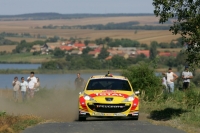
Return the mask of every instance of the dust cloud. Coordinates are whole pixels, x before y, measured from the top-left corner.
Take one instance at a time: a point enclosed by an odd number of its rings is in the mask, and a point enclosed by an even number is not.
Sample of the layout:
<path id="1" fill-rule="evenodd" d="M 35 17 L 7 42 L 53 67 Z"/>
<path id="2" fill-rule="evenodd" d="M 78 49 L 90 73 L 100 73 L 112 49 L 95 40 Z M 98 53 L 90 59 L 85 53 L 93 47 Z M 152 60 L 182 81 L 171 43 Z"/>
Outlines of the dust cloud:
<path id="1" fill-rule="evenodd" d="M 77 120 L 78 116 L 78 96 L 80 91 L 79 90 L 65 89 L 40 89 L 40 91 L 36 92 L 35 95 L 34 99 L 28 99 L 24 102 L 23 103 L 21 99 L 16 104 L 12 98 L 12 90 L 2 90 L 1 88 L 0 93 L 0 111 L 4 111 L 8 114 L 19 115 L 32 115 L 40 117 L 44 119 L 58 122 L 68 122 Z"/>

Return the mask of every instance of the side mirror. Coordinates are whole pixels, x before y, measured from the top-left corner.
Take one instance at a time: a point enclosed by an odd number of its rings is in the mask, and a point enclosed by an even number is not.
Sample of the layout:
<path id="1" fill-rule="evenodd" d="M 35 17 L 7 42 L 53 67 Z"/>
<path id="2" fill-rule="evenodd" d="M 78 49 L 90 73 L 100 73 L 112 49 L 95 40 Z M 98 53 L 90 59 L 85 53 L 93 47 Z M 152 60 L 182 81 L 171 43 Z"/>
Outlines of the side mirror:
<path id="1" fill-rule="evenodd" d="M 140 92 L 139 91 L 135 91 L 135 93 L 137 96 Z"/>

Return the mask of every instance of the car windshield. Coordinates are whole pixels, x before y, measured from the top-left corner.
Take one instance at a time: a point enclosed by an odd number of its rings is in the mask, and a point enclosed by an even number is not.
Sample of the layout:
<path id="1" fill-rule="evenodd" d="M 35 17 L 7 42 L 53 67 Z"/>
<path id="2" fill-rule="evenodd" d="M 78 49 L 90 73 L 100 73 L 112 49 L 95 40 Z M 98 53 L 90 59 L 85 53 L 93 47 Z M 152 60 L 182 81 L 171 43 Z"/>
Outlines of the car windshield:
<path id="1" fill-rule="evenodd" d="M 131 91 L 131 88 L 127 80 L 113 79 L 91 79 L 88 84 L 87 88 L 85 89 L 90 90 L 118 90 L 127 91 Z"/>

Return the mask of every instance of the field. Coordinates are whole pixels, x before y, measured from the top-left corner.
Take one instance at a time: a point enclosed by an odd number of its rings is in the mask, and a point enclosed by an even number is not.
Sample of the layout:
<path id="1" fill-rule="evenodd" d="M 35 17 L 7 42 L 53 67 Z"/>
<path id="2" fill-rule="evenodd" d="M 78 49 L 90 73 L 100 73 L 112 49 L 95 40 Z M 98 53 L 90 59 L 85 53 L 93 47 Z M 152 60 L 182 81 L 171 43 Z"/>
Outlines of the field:
<path id="1" fill-rule="evenodd" d="M 43 63 L 41 62 L 52 60 L 51 57 L 51 55 L 41 55 L 33 56 L 32 53 L 24 53 L 22 54 L 9 54 L 1 56 L 0 57 L 0 61 L 3 62 L 8 62 L 6 61 L 13 62 L 24 62 L 39 63 Z"/>
<path id="2" fill-rule="evenodd" d="M 134 40 L 136 40 L 142 43 L 150 44 L 151 41 L 164 42 L 170 42 L 170 41 L 179 37 L 181 36 L 176 35 L 172 35 L 171 31 L 165 30 L 138 30 L 136 34 L 134 30 L 91 30 L 85 29 L 87 30 L 79 29 L 35 29 L 35 27 L 39 27 L 51 25 L 61 26 L 64 25 L 70 26 L 77 25 L 100 24 L 106 24 L 110 22 L 118 23 L 121 22 L 137 21 L 140 22 L 140 25 L 157 25 L 158 23 L 158 18 L 157 18 L 153 16 L 137 16 L 133 17 L 109 17 L 87 18 L 78 19 L 60 20 L 38 20 L 16 21 L 0 21 L 0 33 L 2 32 L 19 33 L 29 33 L 33 35 L 46 35 L 47 37 L 58 36 L 68 39 L 71 37 L 79 38 L 82 40 L 88 39 L 89 40 L 95 40 L 95 39 L 108 37 L 116 39 L 117 38 L 128 38 Z M 7 39 L 10 39 L 15 41 L 19 41 L 23 39 L 24 39 L 30 42 L 38 39 L 34 38 L 11 38 L 11 37 Z"/>
<path id="3" fill-rule="evenodd" d="M 12 50 L 16 48 L 16 45 L 2 45 L 4 46 L 0 46 L 0 53 L 1 51 L 12 52 Z"/>

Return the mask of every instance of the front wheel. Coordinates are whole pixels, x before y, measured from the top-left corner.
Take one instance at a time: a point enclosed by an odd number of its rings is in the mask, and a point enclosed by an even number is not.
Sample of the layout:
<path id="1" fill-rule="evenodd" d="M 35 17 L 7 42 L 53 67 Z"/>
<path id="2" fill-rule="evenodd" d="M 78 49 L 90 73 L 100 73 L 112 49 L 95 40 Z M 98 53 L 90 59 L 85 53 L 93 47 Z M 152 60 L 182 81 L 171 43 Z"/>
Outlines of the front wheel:
<path id="1" fill-rule="evenodd" d="M 133 120 L 138 120 L 139 118 L 139 116 L 135 117 L 132 117 Z"/>
<path id="2" fill-rule="evenodd" d="M 81 121 L 86 121 L 86 117 L 81 117 L 79 116 L 78 120 Z"/>
<path id="3" fill-rule="evenodd" d="M 138 120 L 139 118 L 139 113 L 138 116 L 132 116 L 131 119 L 134 120 Z"/>

